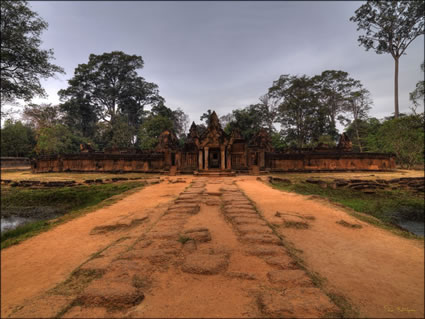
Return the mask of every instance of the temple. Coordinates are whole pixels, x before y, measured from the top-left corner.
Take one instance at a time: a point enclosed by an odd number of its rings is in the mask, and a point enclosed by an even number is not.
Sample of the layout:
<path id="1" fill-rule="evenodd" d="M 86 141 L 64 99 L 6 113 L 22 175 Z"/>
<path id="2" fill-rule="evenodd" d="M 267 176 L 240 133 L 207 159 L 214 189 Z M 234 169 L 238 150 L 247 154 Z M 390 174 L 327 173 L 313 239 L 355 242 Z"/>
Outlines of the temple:
<path id="1" fill-rule="evenodd" d="M 169 174 L 232 175 L 239 173 L 256 174 L 272 172 L 307 171 L 336 171 L 359 170 L 391 170 L 395 168 L 395 159 L 392 154 L 372 153 L 352 153 L 352 145 L 347 135 L 343 132 L 337 146 L 333 148 L 322 144 L 313 149 L 305 149 L 289 150 L 285 152 L 277 152 L 273 149 L 268 132 L 261 128 L 251 141 L 244 140 L 237 128 L 227 135 L 222 128 L 215 112 L 209 118 L 207 130 L 200 133 L 196 124 L 192 123 L 186 139 L 182 147 L 174 133 L 167 130 L 160 135 L 156 149 L 149 151 L 127 150 L 108 150 L 104 152 L 95 152 L 90 146 L 82 147 L 80 154 L 40 157 L 32 162 L 32 172 L 83 171 L 136 172 L 167 173 Z"/>

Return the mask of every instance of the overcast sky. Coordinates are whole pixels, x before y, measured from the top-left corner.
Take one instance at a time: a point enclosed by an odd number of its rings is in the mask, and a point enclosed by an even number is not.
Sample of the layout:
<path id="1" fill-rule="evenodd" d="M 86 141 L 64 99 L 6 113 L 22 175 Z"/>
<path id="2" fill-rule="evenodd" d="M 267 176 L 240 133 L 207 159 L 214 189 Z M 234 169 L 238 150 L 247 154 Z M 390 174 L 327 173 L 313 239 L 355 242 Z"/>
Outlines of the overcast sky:
<path id="1" fill-rule="evenodd" d="M 273 81 L 283 74 L 302 75 L 314 75 L 326 70 L 343 70 L 362 83 L 371 93 L 374 104 L 370 115 L 380 118 L 391 115 L 394 110 L 393 94 L 394 68 L 393 58 L 388 54 L 379 55 L 358 46 L 356 24 L 348 20 L 363 2 L 354 1 L 326 2 L 315 1 L 281 2 L 166 2 L 80 1 L 76 2 L 32 1 L 29 6 L 50 24 L 48 28 L 42 35 L 43 48 L 54 48 L 55 64 L 65 68 L 66 74 L 41 82 L 49 95 L 48 99 L 35 99 L 36 102 L 59 102 L 57 91 L 67 87 L 67 80 L 71 78 L 78 64 L 87 63 L 89 54 L 100 54 L 117 50 L 142 56 L 146 66 L 138 72 L 148 81 L 159 85 L 160 93 L 166 100 L 166 105 L 173 109 L 180 107 L 189 115 L 191 121 L 199 122 L 200 115 L 208 109 L 214 109 L 220 116 L 258 101 L 259 97 L 267 92 Z M 424 39 L 422 35 L 410 45 L 405 56 L 400 59 L 399 91 L 401 112 L 409 112 L 409 94 L 423 77 L 419 67 L 424 58 Z"/>

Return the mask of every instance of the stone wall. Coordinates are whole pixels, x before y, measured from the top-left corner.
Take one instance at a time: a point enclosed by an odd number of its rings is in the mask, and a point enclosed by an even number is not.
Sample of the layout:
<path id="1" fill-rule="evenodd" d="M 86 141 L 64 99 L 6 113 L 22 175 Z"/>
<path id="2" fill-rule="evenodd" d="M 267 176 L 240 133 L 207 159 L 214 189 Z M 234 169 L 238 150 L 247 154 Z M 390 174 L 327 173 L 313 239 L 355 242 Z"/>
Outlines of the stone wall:
<path id="1" fill-rule="evenodd" d="M 297 154 L 275 153 L 266 153 L 266 167 L 272 171 L 333 171 L 362 170 L 391 170 L 396 168 L 394 156 L 390 154 L 372 153 L 354 153 L 330 152 L 328 153 L 303 153 Z"/>
<path id="2" fill-rule="evenodd" d="M 41 157 L 32 162 L 32 171 L 36 173 L 69 171 L 88 172 L 148 172 L 157 173 L 169 170 L 171 166 L 175 165 L 177 170 L 183 173 L 192 173 L 197 170 L 197 154 L 190 152 L 180 152 L 150 152 L 135 154 L 84 153 L 73 155 Z M 274 172 L 299 171 L 336 171 L 359 170 L 390 170 L 395 169 L 395 163 L 394 156 L 389 154 L 367 153 L 330 152 L 326 153 L 296 153 L 292 154 L 284 153 L 259 152 L 256 161 L 243 155 L 243 159 L 249 161 L 243 163 L 247 170 L 253 166 L 257 166 L 262 170 Z M 237 165 L 231 170 L 242 171 Z M 231 153 L 232 159 L 235 155 Z"/>
<path id="3" fill-rule="evenodd" d="M 122 154 L 84 153 L 73 155 L 56 156 L 40 157 L 31 163 L 31 168 L 34 173 L 71 171 L 84 172 L 151 172 L 153 173 L 162 171 L 165 166 L 164 153 L 152 153 L 134 154 Z"/>
<path id="4" fill-rule="evenodd" d="M 2 169 L 6 168 L 19 168 L 30 167 L 30 161 L 28 158 L 22 157 L 1 157 L 0 159 L 1 167 Z"/>

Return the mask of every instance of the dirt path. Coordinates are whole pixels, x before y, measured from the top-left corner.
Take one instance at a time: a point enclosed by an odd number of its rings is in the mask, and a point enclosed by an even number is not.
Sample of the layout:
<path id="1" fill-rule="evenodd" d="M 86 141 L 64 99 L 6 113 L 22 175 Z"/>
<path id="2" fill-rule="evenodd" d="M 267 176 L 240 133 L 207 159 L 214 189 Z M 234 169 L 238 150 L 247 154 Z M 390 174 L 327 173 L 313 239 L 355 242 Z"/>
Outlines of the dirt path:
<path id="1" fill-rule="evenodd" d="M 332 314 L 337 315 L 340 311 L 320 289 L 316 287 L 304 270 L 300 269 L 287 253 L 280 240 L 258 213 L 251 203 L 233 183 L 234 179 L 206 179 L 198 178 L 172 202 L 149 227 L 139 228 L 137 238 L 124 239 L 112 245 L 95 258 L 90 258 L 64 282 L 48 292 L 40 293 L 27 300 L 12 315 L 16 317 L 50 317 L 57 316 L 73 318 L 106 317 L 255 317 L 273 316 L 320 317 Z"/>
<path id="2" fill-rule="evenodd" d="M 149 186 L 129 196 L 110 206 L 98 210 L 59 226 L 50 231 L 43 233 L 20 244 L 1 251 L 1 317 L 8 317 L 17 306 L 22 304 L 24 300 L 37 295 L 51 288 L 68 277 L 73 270 L 85 261 L 94 253 L 124 236 L 130 237 L 141 228 L 146 227 L 166 208 L 165 204 L 177 196 L 189 184 L 185 183 L 171 184 L 164 182 L 156 185 Z M 108 230 L 108 226 L 112 226 L 115 231 L 102 232 L 102 230 Z M 100 226 L 96 231 L 92 231 L 96 226 Z"/>
<path id="3" fill-rule="evenodd" d="M 246 177 L 236 184 L 252 199 L 268 221 L 277 225 L 278 231 L 298 249 L 303 250 L 301 255 L 308 267 L 327 279 L 325 283 L 326 289 L 348 297 L 360 312 L 360 317 L 415 317 L 424 318 L 424 249 L 423 242 L 401 238 L 383 230 L 357 220 L 333 205 L 309 199 L 309 197 L 272 189 L 254 178 Z M 352 224 L 360 224 L 363 228 L 347 228 L 335 222 L 342 220 Z M 309 229 L 302 229 L 303 224 L 308 224 Z M 300 228 L 284 227 L 293 226 Z"/>
<path id="4" fill-rule="evenodd" d="M 145 188 L 113 205 L 69 222 L 19 245 L 2 251 L 2 317 L 56 317 L 78 318 L 101 317 L 322 317 L 341 315 L 341 310 L 329 299 L 329 292 L 345 296 L 359 309 L 361 317 L 423 317 L 424 249 L 418 242 L 404 239 L 356 220 L 341 210 L 303 196 L 277 191 L 251 177 L 223 178 L 192 178 L 187 178 L 185 183 L 163 183 Z M 323 291 L 286 249 L 276 230 L 299 249 L 308 269 L 316 272 L 326 279 Z M 362 229 L 350 229 L 335 223 L 341 219 L 354 224 L 362 224 Z M 308 229 L 283 228 L 284 223 L 294 226 L 307 225 Z M 275 216 L 277 210 L 281 217 Z"/>

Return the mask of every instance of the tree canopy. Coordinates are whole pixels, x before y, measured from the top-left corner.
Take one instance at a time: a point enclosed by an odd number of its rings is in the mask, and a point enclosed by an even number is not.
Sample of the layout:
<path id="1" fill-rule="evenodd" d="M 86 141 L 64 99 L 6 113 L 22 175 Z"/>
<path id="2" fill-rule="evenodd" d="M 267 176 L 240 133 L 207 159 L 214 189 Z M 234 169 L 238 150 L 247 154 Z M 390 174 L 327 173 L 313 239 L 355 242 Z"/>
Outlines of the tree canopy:
<path id="1" fill-rule="evenodd" d="M 67 89 L 58 91 L 60 96 L 65 105 L 62 106 L 65 112 L 76 114 L 80 113 L 87 113 L 85 109 L 89 108 L 93 113 L 92 117 L 96 116 L 98 120 L 111 123 L 114 117 L 120 115 L 126 116 L 130 126 L 137 127 L 140 123 L 146 106 L 154 106 L 158 103 L 164 100 L 159 96 L 158 85 L 148 82 L 142 77 L 136 71 L 143 68 L 143 60 L 141 56 L 129 55 L 121 51 L 114 51 L 100 55 L 90 54 L 88 63 L 78 65 L 74 72 L 73 78 L 68 81 L 69 85 Z M 77 107 L 82 104 L 86 106 L 84 109 Z"/>
<path id="2" fill-rule="evenodd" d="M 135 144 L 135 139 L 140 126 L 148 113 L 145 109 L 147 106 L 154 108 L 165 101 L 160 95 L 157 84 L 148 82 L 136 72 L 142 68 L 144 64 L 141 56 L 125 54 L 119 50 L 99 55 L 91 54 L 88 63 L 78 65 L 74 72 L 74 76 L 68 81 L 69 87 L 58 92 L 63 103 L 59 106 L 64 114 L 64 123 L 73 129 L 74 133 L 97 141 L 98 145 L 108 146 L 112 145 L 126 147 Z"/>
<path id="3" fill-rule="evenodd" d="M 48 27 L 47 23 L 28 7 L 27 1 L 19 0 L 4 0 L 0 1 L 1 15 L 0 23 L 1 27 L 1 99 L 2 103 L 7 102 L 13 102 L 17 99 L 30 100 L 35 96 L 45 96 L 45 92 L 40 83 L 40 78 L 47 78 L 53 76 L 56 72 L 63 73 L 62 68 L 49 62 L 53 59 L 53 50 L 44 50 L 40 48 L 41 44 L 40 36 L 44 30 Z"/>

